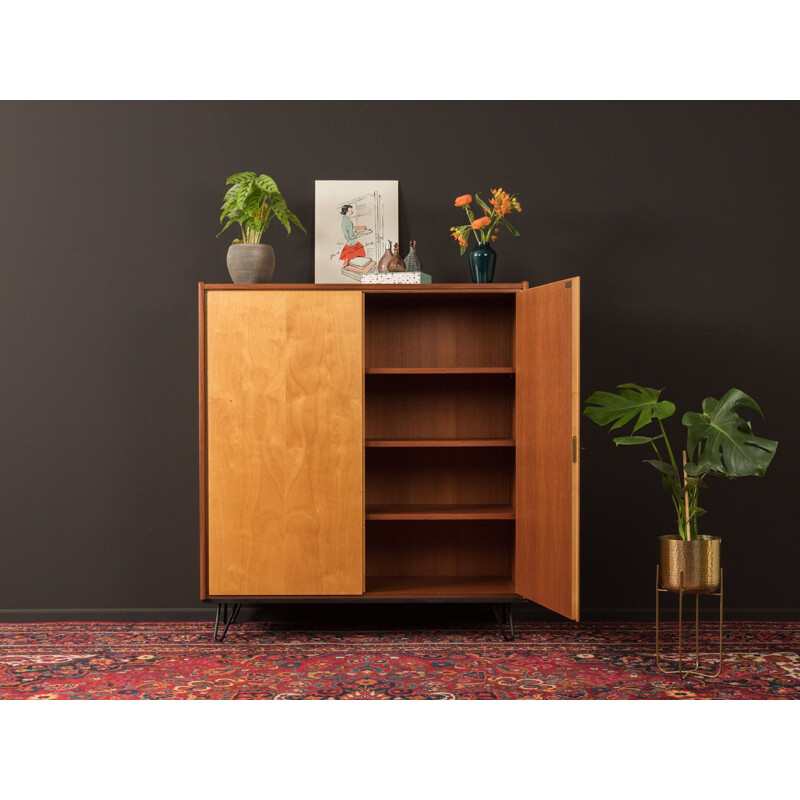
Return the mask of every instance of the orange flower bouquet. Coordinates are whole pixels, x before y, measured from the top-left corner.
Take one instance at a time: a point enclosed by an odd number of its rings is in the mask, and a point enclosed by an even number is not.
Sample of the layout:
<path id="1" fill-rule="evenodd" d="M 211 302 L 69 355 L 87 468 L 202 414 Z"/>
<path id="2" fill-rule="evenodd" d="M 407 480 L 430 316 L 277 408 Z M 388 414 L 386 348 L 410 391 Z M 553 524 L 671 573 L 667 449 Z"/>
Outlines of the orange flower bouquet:
<path id="1" fill-rule="evenodd" d="M 455 201 L 455 206 L 464 208 L 469 222 L 465 225 L 450 227 L 451 235 L 460 246 L 462 256 L 467 248 L 470 234 L 474 235 L 478 244 L 487 244 L 496 240 L 503 227 L 513 236 L 519 236 L 519 231 L 508 221 L 508 215 L 515 211 L 520 213 L 522 209 L 516 196 L 506 192 L 501 188 L 491 190 L 492 194 L 488 204 L 476 193 L 475 201 L 486 214 L 476 218 L 471 207 L 474 198 L 468 194 L 457 197 Z"/>

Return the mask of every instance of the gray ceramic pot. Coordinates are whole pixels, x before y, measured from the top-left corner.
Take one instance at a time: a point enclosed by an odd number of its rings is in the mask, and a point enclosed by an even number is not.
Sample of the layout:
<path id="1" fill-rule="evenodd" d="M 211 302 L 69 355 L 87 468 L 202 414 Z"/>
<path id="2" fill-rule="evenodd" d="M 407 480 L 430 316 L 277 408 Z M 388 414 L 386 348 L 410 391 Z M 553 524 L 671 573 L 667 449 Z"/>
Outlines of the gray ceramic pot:
<path id="1" fill-rule="evenodd" d="M 232 244 L 229 248 L 227 254 L 227 264 L 229 273 L 234 283 L 269 283 L 273 276 L 275 265 L 275 255 L 272 246 L 265 244 Z"/>

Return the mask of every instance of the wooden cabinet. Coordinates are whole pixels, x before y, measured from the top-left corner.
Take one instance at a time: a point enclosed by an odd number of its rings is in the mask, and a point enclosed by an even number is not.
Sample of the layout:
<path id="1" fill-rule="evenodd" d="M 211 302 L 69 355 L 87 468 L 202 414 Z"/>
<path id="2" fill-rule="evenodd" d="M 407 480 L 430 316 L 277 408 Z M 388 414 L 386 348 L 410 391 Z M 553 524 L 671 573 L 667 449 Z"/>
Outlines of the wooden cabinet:
<path id="1" fill-rule="evenodd" d="M 296 598 L 532 600 L 574 620 L 578 618 L 578 417 L 579 278 L 538 287 L 521 284 L 392 286 L 290 285 L 200 285 L 201 598 L 218 602 Z"/>

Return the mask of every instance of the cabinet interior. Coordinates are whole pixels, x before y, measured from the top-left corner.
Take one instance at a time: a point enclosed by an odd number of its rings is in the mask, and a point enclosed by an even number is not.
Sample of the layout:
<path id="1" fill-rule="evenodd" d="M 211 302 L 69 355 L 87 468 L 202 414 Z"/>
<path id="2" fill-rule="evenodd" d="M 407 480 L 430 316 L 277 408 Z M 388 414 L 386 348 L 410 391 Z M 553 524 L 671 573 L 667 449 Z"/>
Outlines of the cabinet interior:
<path id="1" fill-rule="evenodd" d="M 365 433 L 367 440 L 396 439 L 424 440 L 465 439 L 472 440 L 513 439 L 514 385 L 514 373 L 466 374 L 367 374 L 365 381 Z"/>
<path id="2" fill-rule="evenodd" d="M 365 293 L 365 554 L 366 594 L 373 596 L 501 596 L 514 593 L 514 481 L 515 459 L 514 434 L 514 294 L 471 294 L 455 293 L 397 297 L 389 293 Z"/>
<path id="3" fill-rule="evenodd" d="M 366 452 L 365 487 L 365 502 L 368 510 L 372 505 L 488 505 L 511 506 L 514 466 L 514 449 L 510 447 L 445 447 L 368 448 Z"/>
<path id="4" fill-rule="evenodd" d="M 400 575 L 411 576 L 511 576 L 513 564 L 514 534 L 513 521 L 466 520 L 462 521 L 427 521 L 423 522 L 393 521 L 374 522 L 369 531 L 366 564 L 367 577 Z"/>
<path id="5" fill-rule="evenodd" d="M 365 368 L 427 368 L 513 367 L 514 294 L 472 295 L 466 293 L 405 295 L 400 296 L 389 293 L 365 293 Z"/>

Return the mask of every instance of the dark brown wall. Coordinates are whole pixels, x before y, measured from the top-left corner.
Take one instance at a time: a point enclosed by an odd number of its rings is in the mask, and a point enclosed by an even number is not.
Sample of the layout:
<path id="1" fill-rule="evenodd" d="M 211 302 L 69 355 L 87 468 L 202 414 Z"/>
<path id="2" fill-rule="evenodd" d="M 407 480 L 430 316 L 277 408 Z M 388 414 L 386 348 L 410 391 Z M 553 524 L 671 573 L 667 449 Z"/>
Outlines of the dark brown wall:
<path id="1" fill-rule="evenodd" d="M 231 237 L 214 238 L 225 176 L 242 168 L 268 172 L 277 181 L 311 235 L 270 233 L 277 255 L 276 282 L 313 282 L 314 179 L 395 178 L 401 182 L 401 239 L 417 238 L 423 262 L 436 281 L 467 281 L 468 267 L 447 234 L 461 219 L 451 201 L 460 194 L 501 185 L 522 197 L 521 239 L 499 241 L 498 280 L 543 283 L 578 274 L 583 280 L 582 395 L 629 380 L 662 387 L 683 412 L 735 385 L 755 396 L 767 414 L 756 430 L 781 442 L 767 478 L 715 484 L 705 497 L 705 531 L 723 535 L 728 607 L 779 615 L 800 607 L 796 575 L 800 552 L 796 530 L 798 271 L 800 259 L 800 105 L 793 103 L 459 103 L 451 102 L 0 103 L 0 242 L 2 253 L 0 378 L 2 426 L 0 609 L 187 609 L 198 608 L 196 362 L 196 283 L 228 281 L 224 255 Z M 615 450 L 606 433 L 587 422 L 583 428 L 582 597 L 587 616 L 651 608 L 657 534 L 672 532 L 671 506 L 640 450 Z"/>

